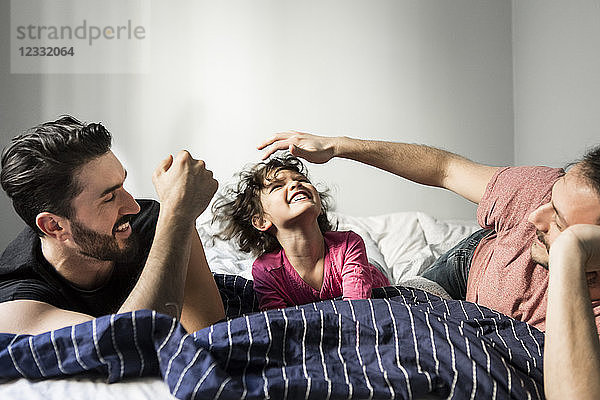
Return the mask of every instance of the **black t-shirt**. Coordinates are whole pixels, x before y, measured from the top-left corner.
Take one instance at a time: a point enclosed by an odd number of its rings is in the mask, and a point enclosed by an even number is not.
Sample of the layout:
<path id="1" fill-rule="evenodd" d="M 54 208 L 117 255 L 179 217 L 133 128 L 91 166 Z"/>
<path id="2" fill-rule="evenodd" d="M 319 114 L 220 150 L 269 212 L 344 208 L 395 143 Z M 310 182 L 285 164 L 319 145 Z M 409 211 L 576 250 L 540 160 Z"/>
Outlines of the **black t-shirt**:
<path id="1" fill-rule="evenodd" d="M 154 236 L 159 210 L 159 203 L 152 200 L 137 200 L 142 210 L 131 221 L 132 233 L 137 235 L 139 244 L 138 252 L 130 263 L 116 263 L 111 276 L 105 284 L 93 290 L 83 290 L 75 287 L 59 274 L 42 255 L 40 239 L 32 229 L 27 227 L 7 247 L 0 258 L 0 302 L 15 300 L 35 300 L 47 303 L 59 308 L 83 313 L 96 317 L 117 312 L 135 285 L 147 258 Z"/>

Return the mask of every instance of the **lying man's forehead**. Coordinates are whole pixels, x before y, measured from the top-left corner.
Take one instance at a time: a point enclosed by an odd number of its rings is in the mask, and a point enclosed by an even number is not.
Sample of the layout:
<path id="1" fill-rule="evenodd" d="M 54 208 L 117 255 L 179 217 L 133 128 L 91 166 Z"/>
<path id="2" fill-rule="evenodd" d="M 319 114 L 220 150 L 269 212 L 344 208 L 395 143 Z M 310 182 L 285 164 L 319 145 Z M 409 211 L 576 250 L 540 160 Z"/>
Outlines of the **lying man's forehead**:
<path id="1" fill-rule="evenodd" d="M 568 225 L 579 223 L 589 223 L 600 224 L 600 190 L 595 183 L 582 172 L 580 165 L 576 164 L 555 182 L 552 188 L 551 203 L 554 210 L 559 217 L 563 221 Z"/>

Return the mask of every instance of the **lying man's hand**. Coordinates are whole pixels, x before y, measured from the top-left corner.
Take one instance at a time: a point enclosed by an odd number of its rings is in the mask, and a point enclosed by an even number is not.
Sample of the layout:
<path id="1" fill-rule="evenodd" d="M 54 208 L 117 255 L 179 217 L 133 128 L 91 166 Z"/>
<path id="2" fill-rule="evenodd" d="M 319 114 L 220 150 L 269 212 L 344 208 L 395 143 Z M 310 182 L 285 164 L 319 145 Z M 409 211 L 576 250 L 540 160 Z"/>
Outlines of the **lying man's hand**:
<path id="1" fill-rule="evenodd" d="M 581 263 L 585 268 L 586 272 L 600 271 L 600 226 L 596 225 L 579 224 L 571 226 L 566 229 L 559 235 L 550 248 L 550 252 L 554 255 L 559 253 L 564 254 L 568 254 L 572 257 L 577 257 Z"/>
<path id="2" fill-rule="evenodd" d="M 335 156 L 336 144 L 337 138 L 331 137 L 324 137 L 300 132 L 292 131 L 277 134 L 262 143 L 257 147 L 259 150 L 266 149 L 262 157 L 263 161 L 278 150 L 288 150 L 294 156 L 303 158 L 310 162 L 320 164 L 325 163 Z"/>
<path id="3" fill-rule="evenodd" d="M 204 161 L 194 159 L 187 151 L 183 150 L 174 158 L 170 155 L 160 163 L 153 175 L 153 182 L 162 205 L 181 216 L 194 221 L 207 207 L 218 187 L 218 182 L 214 179 L 211 171 L 206 169 Z"/>
<path id="4" fill-rule="evenodd" d="M 598 281 L 600 266 L 600 226 L 592 225 L 573 225 L 562 232 L 550 246 L 548 294 L 546 321 L 546 334 L 544 346 L 544 388 L 547 399 L 600 399 L 600 342 L 592 302 L 600 297 Z"/>

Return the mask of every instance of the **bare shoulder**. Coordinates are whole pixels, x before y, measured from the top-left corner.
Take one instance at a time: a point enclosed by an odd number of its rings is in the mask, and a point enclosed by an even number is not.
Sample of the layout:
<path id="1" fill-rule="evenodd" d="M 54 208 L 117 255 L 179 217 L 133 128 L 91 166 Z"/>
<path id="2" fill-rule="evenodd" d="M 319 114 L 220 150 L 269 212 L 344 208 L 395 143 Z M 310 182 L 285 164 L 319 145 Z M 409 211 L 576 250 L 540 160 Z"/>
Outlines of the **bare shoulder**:
<path id="1" fill-rule="evenodd" d="M 93 317 L 88 315 L 58 308 L 47 303 L 31 300 L 15 300 L 6 302 L 0 303 L 0 332 L 6 333 L 23 334 L 37 334 L 83 322 L 93 319 Z"/>

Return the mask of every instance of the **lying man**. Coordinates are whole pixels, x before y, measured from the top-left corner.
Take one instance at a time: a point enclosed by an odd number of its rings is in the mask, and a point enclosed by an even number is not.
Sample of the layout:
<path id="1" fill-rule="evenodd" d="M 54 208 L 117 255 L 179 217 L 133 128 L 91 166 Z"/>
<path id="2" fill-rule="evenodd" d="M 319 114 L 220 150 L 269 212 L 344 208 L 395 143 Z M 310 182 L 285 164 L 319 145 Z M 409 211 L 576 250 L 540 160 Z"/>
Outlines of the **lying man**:
<path id="1" fill-rule="evenodd" d="M 224 318 L 224 310 L 217 288 L 205 258 L 203 248 L 195 228 L 195 220 L 207 207 L 219 185 L 202 161 L 193 159 L 187 151 L 181 151 L 176 157 L 168 156 L 155 171 L 152 179 L 161 203 L 147 200 L 136 201 L 123 187 L 127 173 L 111 150 L 111 134 L 100 124 L 85 124 L 68 115 L 55 121 L 42 124 L 13 139 L 2 155 L 1 184 L 13 203 L 15 210 L 28 226 L 5 250 L 0 260 L 0 332 L 26 334 L 35 334 L 86 321 L 102 315 L 149 308 L 180 319 L 187 331 L 196 331 Z"/>
<path id="2" fill-rule="evenodd" d="M 334 157 L 348 158 L 374 166 L 419 183 L 446 188 L 478 204 L 477 219 L 484 230 L 474 234 L 438 260 L 424 275 L 442 285 L 452 297 L 478 303 L 545 330 L 548 292 L 548 277 L 549 251 L 554 241 L 562 231 L 575 224 L 600 224 L 600 147 L 589 152 L 566 173 L 561 169 L 542 167 L 513 167 L 499 168 L 482 165 L 448 152 L 420 145 L 317 136 L 299 132 L 280 133 L 261 144 L 258 149 L 266 149 L 264 159 L 278 150 L 288 149 L 292 154 L 316 163 L 323 163 Z M 588 272 L 589 293 L 596 325 L 600 325 L 600 281 L 597 277 L 598 271 Z M 597 336 L 596 326 L 592 326 L 593 332 Z"/>

